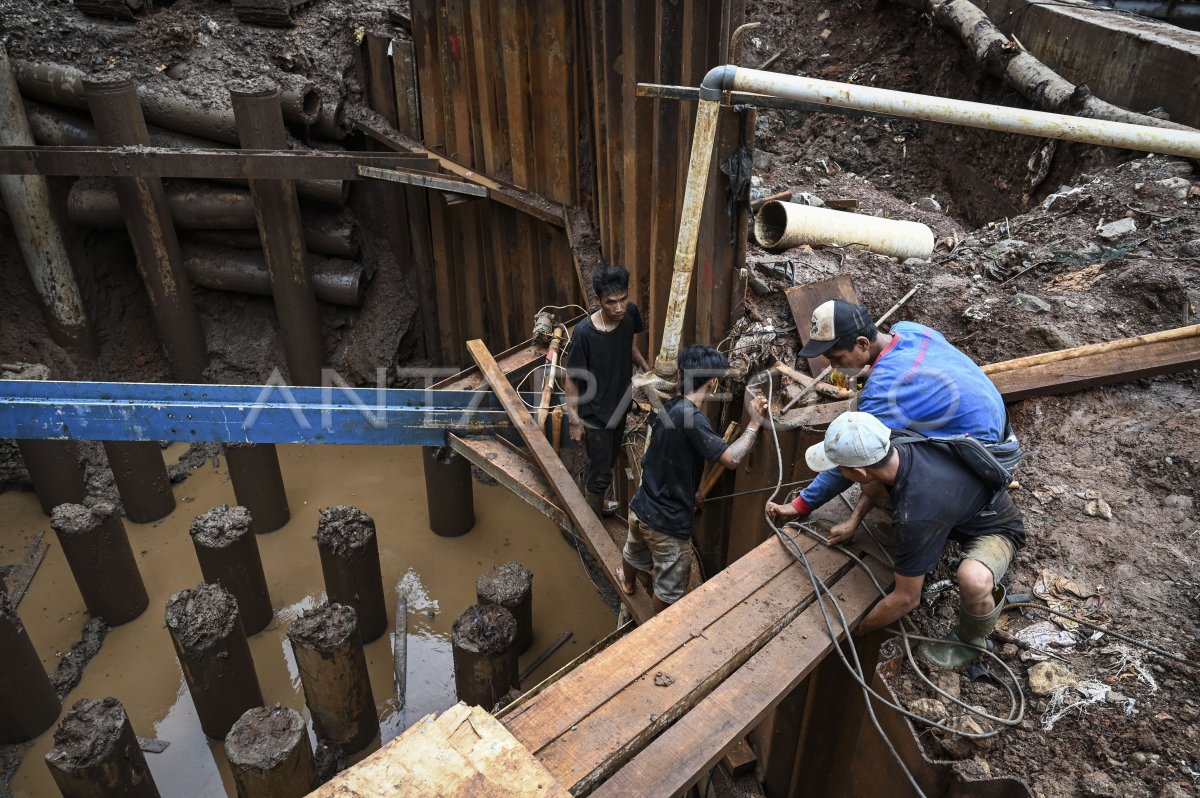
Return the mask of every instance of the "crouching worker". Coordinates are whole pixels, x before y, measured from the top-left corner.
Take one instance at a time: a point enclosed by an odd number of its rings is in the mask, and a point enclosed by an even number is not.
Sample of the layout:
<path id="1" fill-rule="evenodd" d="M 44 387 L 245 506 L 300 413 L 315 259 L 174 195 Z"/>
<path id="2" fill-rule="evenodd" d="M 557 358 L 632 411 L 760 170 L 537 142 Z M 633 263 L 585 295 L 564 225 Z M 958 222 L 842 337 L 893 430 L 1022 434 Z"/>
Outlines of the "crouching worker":
<path id="1" fill-rule="evenodd" d="M 740 438 L 728 445 L 714 430 L 699 406 L 718 389 L 719 380 L 728 369 L 728 360 L 711 346 L 695 345 L 684 348 L 677 359 L 681 393 L 667 401 L 651 420 L 648 445 L 642 463 L 642 482 L 629 507 L 627 540 L 623 550 L 621 589 L 632 596 L 637 571 L 652 573 L 653 608 L 656 614 L 684 596 L 690 572 L 692 554 L 691 537 L 695 512 L 695 498 L 706 462 L 718 462 L 727 469 L 735 469 L 752 447 L 768 405 L 764 397 L 755 397 L 750 404 L 751 418 Z"/>
<path id="2" fill-rule="evenodd" d="M 904 431 L 893 432 L 869 413 L 849 412 L 841 414 L 829 427 L 822 443 L 810 447 L 805 456 L 810 469 L 819 472 L 838 470 L 843 477 L 860 485 L 864 496 L 872 506 L 884 506 L 890 501 L 893 517 L 891 554 L 894 559 L 895 588 L 868 613 L 855 632 L 862 634 L 888 626 L 919 605 L 925 576 L 934 570 L 949 538 L 962 544 L 962 558 L 956 574 L 960 592 L 959 622 L 945 642 L 921 644 L 920 653 L 926 661 L 948 669 L 974 662 L 995 627 L 1004 602 L 1005 592 L 1000 582 L 1026 537 L 1021 514 L 1005 490 L 989 486 L 947 443 L 923 439 Z M 801 514 L 792 504 L 767 504 L 772 517 L 783 522 Z M 854 528 L 828 538 L 831 545 L 851 539 Z"/>

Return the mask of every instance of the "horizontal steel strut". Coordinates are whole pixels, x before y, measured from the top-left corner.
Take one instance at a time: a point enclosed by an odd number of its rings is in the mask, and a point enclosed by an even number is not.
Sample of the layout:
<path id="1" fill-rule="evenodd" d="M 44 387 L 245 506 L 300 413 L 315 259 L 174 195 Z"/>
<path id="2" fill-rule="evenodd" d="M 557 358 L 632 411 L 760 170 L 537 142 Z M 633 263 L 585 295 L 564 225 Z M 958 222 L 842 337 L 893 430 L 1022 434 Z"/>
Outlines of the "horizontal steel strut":
<path id="1" fill-rule="evenodd" d="M 193 384 L 1 380 L 0 389 L 0 438 L 169 442 L 180 441 L 402 445 L 446 445 L 449 431 L 461 436 L 499 433 L 514 437 L 509 418 L 491 391 L 353 388 L 335 384 L 322 387 L 298 387 L 272 381 L 264 385 L 197 385 Z M 538 394 L 521 394 L 529 405 L 537 404 Z"/>

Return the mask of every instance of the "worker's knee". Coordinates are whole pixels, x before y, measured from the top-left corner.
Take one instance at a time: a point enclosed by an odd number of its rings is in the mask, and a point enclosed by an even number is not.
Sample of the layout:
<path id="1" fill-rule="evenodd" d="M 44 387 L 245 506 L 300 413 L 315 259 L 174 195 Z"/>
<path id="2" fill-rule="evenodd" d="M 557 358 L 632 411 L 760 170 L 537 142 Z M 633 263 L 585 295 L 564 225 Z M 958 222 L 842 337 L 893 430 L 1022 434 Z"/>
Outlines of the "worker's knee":
<path id="1" fill-rule="evenodd" d="M 994 579 L 991 570 L 981 562 L 971 559 L 964 559 L 959 566 L 957 573 L 957 578 L 960 590 L 965 600 L 970 601 L 978 600 L 990 595 L 994 587 Z"/>

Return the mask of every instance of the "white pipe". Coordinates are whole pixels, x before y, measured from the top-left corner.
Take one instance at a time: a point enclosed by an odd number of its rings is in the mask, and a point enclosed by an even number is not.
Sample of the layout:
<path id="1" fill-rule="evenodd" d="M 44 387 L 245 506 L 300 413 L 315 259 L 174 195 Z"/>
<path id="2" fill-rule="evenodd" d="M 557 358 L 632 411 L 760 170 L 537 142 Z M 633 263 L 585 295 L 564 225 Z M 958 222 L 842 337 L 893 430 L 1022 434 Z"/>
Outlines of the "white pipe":
<path id="1" fill-rule="evenodd" d="M 1200 159 L 1200 132 L 1145 126 L 937 97 L 743 68 L 717 67 L 724 72 L 723 89 L 763 94 L 817 104 L 971 127 Z"/>
<path id="2" fill-rule="evenodd" d="M 842 246 L 862 246 L 874 253 L 899 258 L 926 258 L 931 255 L 935 242 L 932 230 L 926 225 L 916 222 L 888 219 L 788 202 L 772 201 L 763 206 L 755 217 L 754 231 L 757 242 L 768 250 L 782 250 L 803 244 L 834 244 Z"/>

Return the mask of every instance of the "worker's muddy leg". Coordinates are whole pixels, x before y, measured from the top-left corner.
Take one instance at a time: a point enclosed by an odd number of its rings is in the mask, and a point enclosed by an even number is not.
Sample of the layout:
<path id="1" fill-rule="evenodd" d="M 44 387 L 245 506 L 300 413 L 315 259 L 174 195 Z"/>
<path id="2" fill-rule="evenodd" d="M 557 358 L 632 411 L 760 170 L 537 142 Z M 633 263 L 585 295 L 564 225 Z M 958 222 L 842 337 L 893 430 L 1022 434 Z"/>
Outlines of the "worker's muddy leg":
<path id="1" fill-rule="evenodd" d="M 510 611 L 517 623 L 517 631 L 514 646 L 517 656 L 530 649 L 533 639 L 532 598 L 532 572 L 517 562 L 507 562 L 478 577 L 476 593 L 479 603 L 499 605 Z"/>
<path id="2" fill-rule="evenodd" d="M 249 637 L 269 626 L 273 616 L 271 601 L 256 538 L 251 531 L 253 519 L 245 507 L 221 505 L 198 516 L 191 525 L 190 532 L 202 573 L 206 582 L 220 584 L 235 597 L 242 615 L 243 628 Z"/>
<path id="3" fill-rule="evenodd" d="M 512 688 L 519 686 L 517 654 L 513 643 L 518 625 L 510 612 L 498 605 L 475 605 L 463 612 L 454 623 L 452 633 L 455 682 L 458 698 L 468 704 L 479 705 L 490 712 Z"/>
<path id="4" fill-rule="evenodd" d="M 348 504 L 321 509 L 318 523 L 317 538 L 323 575 L 329 601 L 353 607 L 357 612 L 358 630 L 363 643 L 373 642 L 387 629 L 386 603 L 384 594 L 375 525 L 371 516 Z"/>

